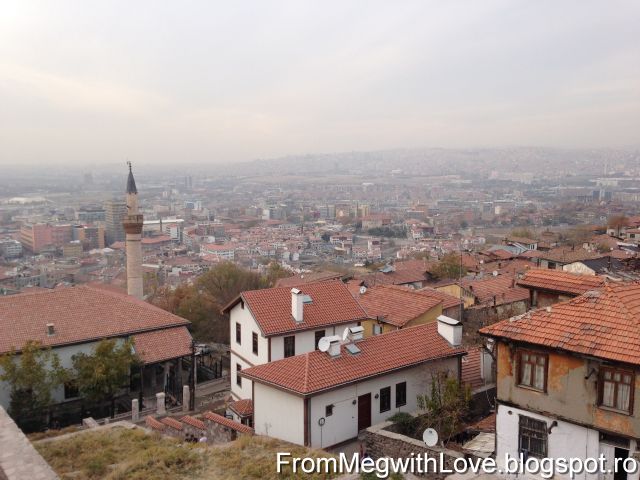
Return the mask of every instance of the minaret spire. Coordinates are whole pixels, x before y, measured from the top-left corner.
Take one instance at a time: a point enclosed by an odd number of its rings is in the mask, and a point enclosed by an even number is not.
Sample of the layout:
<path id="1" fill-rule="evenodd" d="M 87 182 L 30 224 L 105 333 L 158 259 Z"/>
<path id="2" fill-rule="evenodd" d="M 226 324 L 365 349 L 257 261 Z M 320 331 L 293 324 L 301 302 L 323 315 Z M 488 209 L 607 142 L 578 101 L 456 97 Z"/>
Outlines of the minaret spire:
<path id="1" fill-rule="evenodd" d="M 138 193 L 132 171 L 132 166 L 131 162 L 127 162 L 129 168 L 129 172 L 126 189 L 126 200 L 128 212 L 124 220 L 124 228 L 126 235 L 126 255 L 127 277 L 127 288 L 128 294 L 143 300 L 144 295 L 143 290 L 142 267 L 142 252 L 141 243 L 143 224 L 143 215 L 140 214 L 138 208 Z"/>

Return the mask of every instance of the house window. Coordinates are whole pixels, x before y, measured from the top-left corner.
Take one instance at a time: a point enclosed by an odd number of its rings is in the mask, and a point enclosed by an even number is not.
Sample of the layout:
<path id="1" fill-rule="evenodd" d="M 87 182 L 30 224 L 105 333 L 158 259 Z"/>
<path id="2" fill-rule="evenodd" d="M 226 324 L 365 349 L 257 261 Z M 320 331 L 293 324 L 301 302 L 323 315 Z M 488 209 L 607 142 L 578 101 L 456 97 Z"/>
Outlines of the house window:
<path id="1" fill-rule="evenodd" d="M 327 405 L 325 408 L 325 417 L 332 416 L 333 414 L 334 405 L 332 403 L 331 405 Z"/>
<path id="2" fill-rule="evenodd" d="M 529 351 L 519 351 L 518 385 L 542 391 L 546 391 L 546 384 L 548 355 Z"/>
<path id="3" fill-rule="evenodd" d="M 315 348 L 317 351 L 318 347 L 318 344 L 319 340 L 325 336 L 325 330 L 320 330 L 315 332 Z"/>
<path id="4" fill-rule="evenodd" d="M 295 355 L 295 336 L 286 336 L 288 337 L 284 337 L 284 356 L 285 358 L 290 357 Z"/>
<path id="5" fill-rule="evenodd" d="M 406 382 L 404 382 L 396 384 L 396 408 L 399 407 L 406 405 Z"/>
<path id="6" fill-rule="evenodd" d="M 242 377 L 238 374 L 241 372 L 242 368 L 243 367 L 239 364 L 236 364 L 236 382 L 237 386 L 241 387 L 242 385 Z"/>
<path id="7" fill-rule="evenodd" d="M 236 343 L 240 345 L 241 343 L 241 324 L 237 322 L 236 323 Z"/>
<path id="8" fill-rule="evenodd" d="M 77 398 L 79 395 L 79 390 L 75 381 L 72 380 L 64 383 L 64 398 L 67 399 Z"/>
<path id="9" fill-rule="evenodd" d="M 374 324 L 373 327 L 373 335 L 378 335 L 382 334 L 382 325 L 378 324 Z"/>
<path id="10" fill-rule="evenodd" d="M 547 446 L 548 434 L 546 422 L 521 415 L 519 418 L 519 450 L 526 455 L 541 458 L 547 457 Z"/>
<path id="11" fill-rule="evenodd" d="M 600 372 L 600 399 L 599 404 L 604 407 L 611 408 L 631 414 L 633 393 L 634 375 L 633 371 L 605 367 L 601 367 Z"/>
<path id="12" fill-rule="evenodd" d="M 380 413 L 385 412 L 390 410 L 391 406 L 391 387 L 385 387 L 380 390 Z"/>
<path id="13" fill-rule="evenodd" d="M 255 355 L 258 355 L 258 334 L 255 332 L 253 332 L 252 335 L 252 350 Z"/>

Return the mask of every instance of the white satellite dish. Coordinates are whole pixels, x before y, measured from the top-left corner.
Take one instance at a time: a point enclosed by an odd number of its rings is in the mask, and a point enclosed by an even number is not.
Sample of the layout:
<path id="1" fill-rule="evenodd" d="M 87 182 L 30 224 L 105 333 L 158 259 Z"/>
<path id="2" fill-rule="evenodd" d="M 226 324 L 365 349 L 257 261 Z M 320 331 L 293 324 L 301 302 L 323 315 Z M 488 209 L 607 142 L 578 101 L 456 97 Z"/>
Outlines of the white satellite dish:
<path id="1" fill-rule="evenodd" d="M 495 271 L 495 269 L 492 273 L 492 274 L 494 277 L 498 276 L 498 271 Z"/>
<path id="2" fill-rule="evenodd" d="M 322 337 L 318 342 L 318 349 L 323 352 L 327 352 L 330 346 L 330 340 L 326 337 Z"/>
<path id="3" fill-rule="evenodd" d="M 364 286 L 361 286 L 359 290 L 361 295 L 365 294 L 367 290 L 366 286 L 362 285 Z"/>
<path id="4" fill-rule="evenodd" d="M 435 429 L 431 428 L 427 428 L 423 433 L 423 439 L 424 443 L 429 447 L 432 447 L 436 445 L 438 441 L 438 434 Z"/>
<path id="5" fill-rule="evenodd" d="M 347 326 L 344 331 L 342 336 L 342 340 L 343 342 L 347 342 L 349 340 L 350 332 L 349 328 Z"/>

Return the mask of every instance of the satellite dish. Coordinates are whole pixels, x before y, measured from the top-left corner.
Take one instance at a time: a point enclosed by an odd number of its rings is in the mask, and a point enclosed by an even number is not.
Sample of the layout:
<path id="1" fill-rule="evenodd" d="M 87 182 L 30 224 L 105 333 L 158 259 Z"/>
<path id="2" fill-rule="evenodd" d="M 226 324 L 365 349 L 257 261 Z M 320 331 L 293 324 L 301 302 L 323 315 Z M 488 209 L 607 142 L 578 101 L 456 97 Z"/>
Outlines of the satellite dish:
<path id="1" fill-rule="evenodd" d="M 428 447 L 432 447 L 436 445 L 438 441 L 438 435 L 435 429 L 431 428 L 427 428 L 423 433 L 423 440 Z"/>
<path id="2" fill-rule="evenodd" d="M 495 271 L 495 269 L 492 273 L 492 274 L 494 277 L 498 276 L 498 271 Z"/>
<path id="3" fill-rule="evenodd" d="M 361 295 L 365 294 L 367 290 L 366 286 L 362 285 L 364 286 L 361 286 L 359 290 Z"/>
<path id="4" fill-rule="evenodd" d="M 330 346 L 330 342 L 328 338 L 326 337 L 322 337 L 318 342 L 318 349 L 323 352 L 329 351 L 328 350 Z"/>
<path id="5" fill-rule="evenodd" d="M 349 328 L 347 326 L 344 331 L 342 337 L 343 342 L 347 342 L 349 340 L 350 332 Z"/>

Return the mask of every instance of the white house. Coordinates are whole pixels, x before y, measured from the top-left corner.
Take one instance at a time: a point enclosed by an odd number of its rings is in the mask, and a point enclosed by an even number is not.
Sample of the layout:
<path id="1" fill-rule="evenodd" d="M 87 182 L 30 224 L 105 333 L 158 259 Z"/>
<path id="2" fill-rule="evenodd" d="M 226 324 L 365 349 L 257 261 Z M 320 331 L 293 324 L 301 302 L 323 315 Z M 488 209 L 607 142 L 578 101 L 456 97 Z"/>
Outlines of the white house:
<path id="1" fill-rule="evenodd" d="M 248 399 L 252 398 L 252 382 L 239 376 L 238 372 L 248 368 L 292 356 L 314 351 L 320 338 L 333 335 L 342 335 L 345 328 L 359 326 L 361 322 L 367 319 L 367 314 L 350 293 L 346 285 L 339 281 L 327 281 L 302 285 L 298 288 L 281 287 L 243 292 L 222 310 L 230 314 L 231 392 L 235 400 Z"/>
<path id="2" fill-rule="evenodd" d="M 412 412 L 417 410 L 417 395 L 429 393 L 433 375 L 438 372 L 445 372 L 459 379 L 461 374 L 461 358 L 466 353 L 459 345 L 462 327 L 456 320 L 441 316 L 437 322 L 412 327 L 358 341 L 342 342 L 338 338 L 325 340 L 329 348 L 325 351 L 314 351 L 243 370 L 240 374 L 243 379 L 253 381 L 253 416 L 255 432 L 302 445 L 318 448 L 326 448 L 357 437 L 359 431 L 372 425 L 384 421 L 397 412 Z"/>
<path id="3" fill-rule="evenodd" d="M 136 298 L 110 290 L 88 286 L 77 286 L 60 288 L 0 297 L 0 355 L 13 351 L 19 354 L 27 341 L 37 341 L 57 354 L 63 367 L 71 369 L 73 356 L 80 352 L 90 354 L 99 341 L 106 338 L 117 339 L 133 339 L 135 350 L 145 366 L 143 378 L 144 389 L 151 395 L 163 390 L 168 382 L 176 385 L 175 392 L 176 396 L 180 393 L 182 372 L 181 358 L 191 354 L 191 336 L 187 328 L 188 321 Z M 52 393 L 54 403 L 77 400 L 77 390 L 61 386 Z M 10 398 L 10 387 L 0 381 L 0 406 L 8 409 Z"/>

